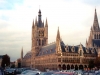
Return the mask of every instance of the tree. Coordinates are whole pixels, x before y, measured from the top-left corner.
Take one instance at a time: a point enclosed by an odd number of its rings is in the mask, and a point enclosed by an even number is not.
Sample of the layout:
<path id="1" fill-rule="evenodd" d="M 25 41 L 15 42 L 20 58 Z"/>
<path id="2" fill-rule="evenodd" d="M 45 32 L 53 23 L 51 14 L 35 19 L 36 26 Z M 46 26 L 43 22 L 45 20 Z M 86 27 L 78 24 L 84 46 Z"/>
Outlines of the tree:
<path id="1" fill-rule="evenodd" d="M 2 60 L 2 61 L 1 65 L 4 69 L 5 67 L 10 65 L 10 57 L 6 54 L 7 55 L 3 55 Z"/>
<path id="2" fill-rule="evenodd" d="M 13 64 L 12 63 L 11 68 L 15 68 L 15 65 Z"/>
<path id="3" fill-rule="evenodd" d="M 18 65 L 18 68 L 21 68 L 21 63 L 19 61 Z"/>
<path id="4" fill-rule="evenodd" d="M 87 66 L 91 69 L 94 68 L 94 61 L 92 60 L 89 61 L 89 66 Z"/>

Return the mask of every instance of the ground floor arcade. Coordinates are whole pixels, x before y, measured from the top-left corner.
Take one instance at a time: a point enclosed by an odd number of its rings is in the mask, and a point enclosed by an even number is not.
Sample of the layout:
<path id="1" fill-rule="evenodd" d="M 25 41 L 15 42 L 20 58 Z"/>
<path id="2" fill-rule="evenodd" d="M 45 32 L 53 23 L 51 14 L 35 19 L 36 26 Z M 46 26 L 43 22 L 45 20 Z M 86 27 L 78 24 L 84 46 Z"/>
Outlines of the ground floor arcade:
<path id="1" fill-rule="evenodd" d="M 35 65 L 35 68 L 40 69 L 38 70 L 44 71 L 45 69 L 54 70 L 68 70 L 73 69 L 78 70 L 86 68 L 88 68 L 88 65 L 86 64 L 44 64 L 42 65 Z"/>

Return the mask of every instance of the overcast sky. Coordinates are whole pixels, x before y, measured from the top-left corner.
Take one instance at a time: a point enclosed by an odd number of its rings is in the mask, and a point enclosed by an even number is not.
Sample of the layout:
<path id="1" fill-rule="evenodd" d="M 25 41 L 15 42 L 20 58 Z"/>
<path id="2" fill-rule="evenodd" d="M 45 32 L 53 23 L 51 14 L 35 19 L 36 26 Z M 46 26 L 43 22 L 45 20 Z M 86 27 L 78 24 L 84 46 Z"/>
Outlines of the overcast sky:
<path id="1" fill-rule="evenodd" d="M 24 54 L 24 55 L 29 51 L 31 50 L 31 30 L 33 19 L 35 19 L 38 14 L 39 8 L 41 9 L 42 15 L 42 19 L 45 23 L 46 17 L 47 17 L 49 27 L 48 34 L 49 32 L 49 37 L 48 39 L 49 43 L 54 42 L 56 39 L 57 30 L 58 26 L 59 26 L 61 37 L 65 44 L 72 45 L 77 45 L 81 43 L 85 46 L 86 38 L 87 40 L 90 33 L 90 29 L 93 24 L 94 14 L 95 6 L 97 10 L 98 19 L 100 23 L 100 0 L 0 0 L 0 55 L 7 54 L 11 57 L 11 61 L 15 61 L 16 59 L 20 57 L 20 53 L 23 46 Z"/>

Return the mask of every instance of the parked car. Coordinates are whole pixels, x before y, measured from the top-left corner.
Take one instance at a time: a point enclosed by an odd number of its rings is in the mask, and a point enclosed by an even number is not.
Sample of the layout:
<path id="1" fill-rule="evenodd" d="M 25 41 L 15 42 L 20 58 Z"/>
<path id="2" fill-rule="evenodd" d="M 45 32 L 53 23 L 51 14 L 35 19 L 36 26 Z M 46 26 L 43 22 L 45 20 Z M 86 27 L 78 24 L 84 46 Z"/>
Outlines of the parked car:
<path id="1" fill-rule="evenodd" d="M 55 73 L 51 75 L 76 75 L 74 73 L 70 72 L 55 72 Z"/>
<path id="2" fill-rule="evenodd" d="M 41 72 L 40 75 L 51 75 L 55 72 Z"/>
<path id="3" fill-rule="evenodd" d="M 75 75 L 83 75 L 83 71 L 81 70 L 76 70 L 75 73 Z"/>
<path id="4" fill-rule="evenodd" d="M 39 75 L 41 73 L 39 71 L 27 70 L 24 71 L 20 74 L 23 75 Z"/>
<path id="5" fill-rule="evenodd" d="M 93 75 L 100 75 L 100 72 L 98 72 Z"/>
<path id="6" fill-rule="evenodd" d="M 6 69 L 4 74 L 7 75 L 16 75 L 16 70 L 12 68 L 8 68 L 10 69 Z"/>

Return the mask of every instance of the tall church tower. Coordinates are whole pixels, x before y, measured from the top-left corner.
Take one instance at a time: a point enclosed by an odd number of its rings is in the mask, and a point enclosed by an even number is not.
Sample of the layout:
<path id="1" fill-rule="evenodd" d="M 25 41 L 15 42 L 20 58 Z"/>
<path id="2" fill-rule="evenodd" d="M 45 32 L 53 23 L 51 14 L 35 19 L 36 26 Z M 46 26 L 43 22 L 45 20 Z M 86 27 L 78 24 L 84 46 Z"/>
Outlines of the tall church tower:
<path id="1" fill-rule="evenodd" d="M 41 48 L 42 47 L 48 44 L 48 23 L 46 18 L 46 21 L 44 26 L 44 21 L 42 21 L 42 18 L 41 11 L 39 8 L 38 17 L 38 21 L 36 16 L 35 22 L 35 24 L 33 19 L 32 32 L 32 52 L 33 54 L 31 55 L 36 56 L 38 54 Z"/>
<path id="2" fill-rule="evenodd" d="M 87 41 L 86 39 L 86 47 L 95 47 L 99 48 L 100 46 L 100 30 L 98 20 L 96 9 L 95 10 L 94 19 L 93 26 L 91 28 L 90 35 L 88 39 Z"/>

